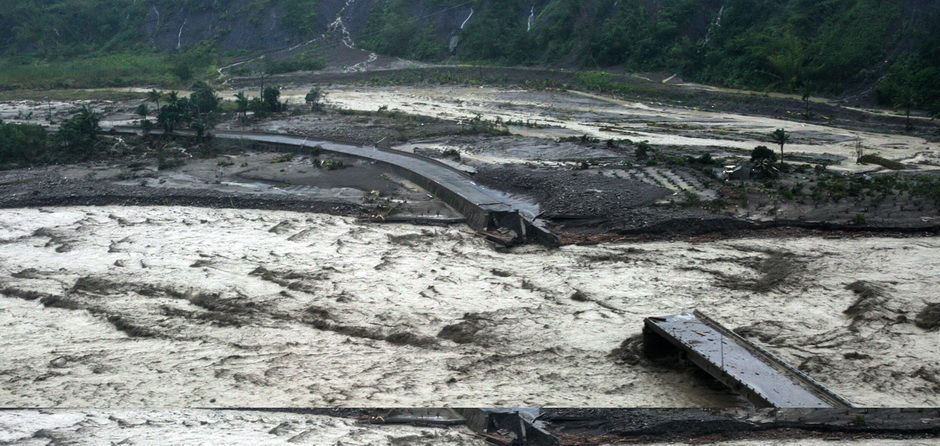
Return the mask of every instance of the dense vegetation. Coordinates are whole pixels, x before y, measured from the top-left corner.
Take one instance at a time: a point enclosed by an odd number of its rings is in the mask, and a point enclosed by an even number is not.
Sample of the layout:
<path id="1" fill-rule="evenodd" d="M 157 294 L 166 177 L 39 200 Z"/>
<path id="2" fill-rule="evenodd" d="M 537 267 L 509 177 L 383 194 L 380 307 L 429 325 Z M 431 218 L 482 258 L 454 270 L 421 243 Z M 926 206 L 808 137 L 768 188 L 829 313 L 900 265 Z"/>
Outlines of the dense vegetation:
<path id="1" fill-rule="evenodd" d="M 278 74 L 301 71 L 310 71 L 322 69 L 327 65 L 324 60 L 320 55 L 314 51 L 309 51 L 287 59 L 268 62 L 264 70 L 267 74 Z"/>
<path id="2" fill-rule="evenodd" d="M 630 71 L 665 71 L 683 74 L 684 78 L 732 87 L 830 95 L 852 93 L 876 84 L 880 102 L 901 108 L 926 108 L 940 113 L 940 10 L 928 2 L 893 0 L 586 0 L 545 0 L 535 12 L 533 27 L 529 31 L 530 0 L 474 1 L 475 14 L 461 34 L 461 44 L 453 55 L 458 60 L 519 64 L 568 64 L 591 68 L 621 67 Z M 417 4 L 423 4 L 422 11 L 435 11 L 466 2 L 435 0 L 389 0 L 373 11 L 359 44 L 393 55 L 420 58 L 438 58 L 447 46 L 443 34 L 435 41 L 422 38 L 434 29 L 427 19 L 407 20 Z"/>
<path id="3" fill-rule="evenodd" d="M 39 125 L 17 124 L 7 124 L 0 120 L 0 168 L 11 165 L 32 165 L 41 159 L 47 145 L 48 136 L 45 128 Z"/>
<path id="4" fill-rule="evenodd" d="M 5 123 L 0 120 L 0 168 L 29 166 L 49 163 L 81 161 L 94 158 L 101 148 L 101 142 L 99 122 L 101 116 L 87 108 L 83 108 L 62 124 L 57 132 L 50 135 L 44 127 L 38 125 Z"/>
<path id="5" fill-rule="evenodd" d="M 463 62 L 566 65 L 592 70 L 616 68 L 631 71 L 657 71 L 680 74 L 687 79 L 732 87 L 830 95 L 873 94 L 881 103 L 903 109 L 927 109 L 940 114 L 940 4 L 926 0 L 377 0 L 363 1 L 350 13 L 367 15 L 346 21 L 360 23 L 354 34 L 357 45 L 386 54 L 424 60 L 454 59 Z M 227 36 L 244 34 L 249 41 L 265 40 L 270 34 L 268 17 L 277 17 L 276 30 L 294 43 L 324 32 L 329 19 L 320 0 L 151 0 L 23 0 L 0 2 L 0 88 L 50 88 L 145 84 L 187 86 L 192 80 L 212 77 Z M 268 69 L 277 72 L 320 68 L 323 61 L 313 54 L 273 63 Z M 202 27 L 203 44 L 190 42 L 176 51 L 181 26 Z M 211 15 L 199 25 L 187 24 L 183 17 L 199 17 Z M 475 11 L 461 31 L 470 7 Z M 268 46 L 282 45 L 284 41 L 272 39 Z M 227 51 L 237 51 L 230 41 Z"/>
<path id="6" fill-rule="evenodd" d="M 221 26 L 236 22 L 233 20 L 239 16 L 249 17 L 250 21 L 257 22 L 273 10 L 277 12 L 278 27 L 299 38 L 310 37 L 317 31 L 316 26 L 318 0 L 150 0 L 145 2 L 133 0 L 19 0 L 0 2 L 0 54 L 11 55 L 22 53 L 48 58 L 86 56 L 90 54 L 105 54 L 133 49 L 154 48 L 151 38 L 162 30 L 176 31 L 177 26 L 168 24 L 173 15 L 180 16 L 211 12 Z M 216 37 L 241 30 L 224 28 L 218 30 Z"/>
<path id="7" fill-rule="evenodd" d="M 139 85 L 187 86 L 193 80 L 212 76 L 221 57 L 228 54 L 237 54 L 237 49 L 221 49 L 216 43 L 230 33 L 244 32 L 250 26 L 260 26 L 260 18 L 268 16 L 271 10 L 277 11 L 279 29 L 294 39 L 308 38 L 317 32 L 316 21 L 317 0 L 155 0 L 144 2 L 132 0 L 19 0 L 0 2 L 0 88 L 74 88 Z M 215 31 L 213 37 L 178 49 L 161 47 L 156 40 L 160 35 L 172 35 L 174 44 L 181 25 L 186 26 L 186 16 L 197 16 L 209 13 L 215 22 L 210 25 Z M 316 65 L 316 60 L 309 58 L 291 62 L 308 68 Z M 239 21 L 240 16 L 249 20 Z"/>
<path id="8" fill-rule="evenodd" d="M 421 60 L 428 60 L 440 57 L 447 50 L 446 43 L 436 34 L 433 20 L 422 20 L 430 17 L 415 16 L 412 8 L 417 2 L 406 0 L 387 0 L 379 3 L 370 11 L 366 28 L 356 36 L 359 45 L 383 54 Z M 447 7 L 449 3 L 458 3 L 445 0 L 427 0 L 425 6 L 437 9 Z"/>

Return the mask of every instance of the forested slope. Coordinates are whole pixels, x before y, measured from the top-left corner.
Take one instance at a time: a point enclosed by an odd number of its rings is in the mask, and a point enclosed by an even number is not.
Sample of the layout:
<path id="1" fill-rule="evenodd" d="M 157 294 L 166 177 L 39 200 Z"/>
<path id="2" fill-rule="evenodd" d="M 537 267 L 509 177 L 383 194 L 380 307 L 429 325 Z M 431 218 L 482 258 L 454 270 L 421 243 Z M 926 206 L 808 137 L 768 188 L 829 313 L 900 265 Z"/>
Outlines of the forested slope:
<path id="1" fill-rule="evenodd" d="M 222 51 L 229 54 L 283 47 L 328 32 L 337 17 L 342 17 L 357 45 L 385 54 L 423 60 L 557 66 L 679 73 L 686 79 L 733 87 L 877 98 L 887 105 L 906 105 L 940 111 L 940 2 L 927 0 L 211 0 L 20 0 L 0 3 L 0 56 L 7 67 L 23 67 L 21 78 L 35 75 L 27 67 L 49 61 L 105 60 L 91 63 L 123 65 L 113 75 L 116 84 L 134 81 L 132 73 L 151 70 L 157 83 L 185 64 L 207 64 Z M 166 60 L 165 53 L 178 53 L 175 60 Z M 195 76 L 207 67 L 196 67 Z"/>
<path id="2" fill-rule="evenodd" d="M 456 0 L 387 0 L 372 9 L 368 24 L 359 40 L 361 44 L 390 54 L 411 57 L 450 54 L 458 60 L 495 62 L 506 64 L 542 64 L 597 68 L 621 67 L 631 71 L 665 71 L 698 81 L 733 87 L 835 95 L 871 93 L 874 86 L 885 103 L 913 101 L 918 105 L 940 111 L 940 2 L 921 0 L 527 0 L 476 1 L 460 7 L 463 21 L 472 6 L 473 13 L 461 31 L 449 11 L 436 20 L 423 16 L 447 7 L 467 3 Z M 438 36 L 433 48 L 425 36 Z"/>

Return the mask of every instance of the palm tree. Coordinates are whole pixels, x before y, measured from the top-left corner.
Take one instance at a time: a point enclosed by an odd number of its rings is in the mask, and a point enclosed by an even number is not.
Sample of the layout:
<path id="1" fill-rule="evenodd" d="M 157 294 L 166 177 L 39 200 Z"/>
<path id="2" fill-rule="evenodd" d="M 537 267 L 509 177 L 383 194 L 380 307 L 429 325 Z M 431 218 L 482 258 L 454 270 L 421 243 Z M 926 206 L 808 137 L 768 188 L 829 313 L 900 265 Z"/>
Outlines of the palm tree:
<path id="1" fill-rule="evenodd" d="M 810 117 L 810 100 L 812 92 L 808 87 L 803 87 L 801 96 L 804 106 L 804 118 L 809 119 Z"/>
<path id="2" fill-rule="evenodd" d="M 776 156 L 772 149 L 765 146 L 759 146 L 752 151 L 751 160 L 751 166 L 753 171 L 756 176 L 766 178 L 775 178 L 779 175 L 779 170 L 776 165 Z"/>
<path id="3" fill-rule="evenodd" d="M 243 118 L 247 118 L 247 112 L 249 109 L 249 100 L 247 96 L 246 96 L 244 92 L 238 92 L 235 96 L 235 101 L 237 108 L 237 112 L 242 114 Z"/>
<path id="4" fill-rule="evenodd" d="M 147 100 L 156 104 L 158 112 L 160 109 L 160 102 L 163 97 L 163 93 L 154 89 L 150 90 L 146 95 Z"/>
<path id="5" fill-rule="evenodd" d="M 767 158 L 762 158 L 752 163 L 751 168 L 755 175 L 759 177 L 772 179 L 777 177 L 779 174 L 779 170 L 773 159 Z"/>
<path id="6" fill-rule="evenodd" d="M 146 119 L 150 112 L 149 108 L 146 103 L 140 103 L 135 112 L 143 118 Z"/>
<path id="7" fill-rule="evenodd" d="M 79 158 L 83 159 L 90 155 L 97 146 L 100 139 L 99 135 L 101 131 L 99 124 L 101 115 L 96 112 L 84 104 L 81 109 L 68 120 L 61 125 L 56 136 L 62 143 L 66 152 Z"/>
<path id="8" fill-rule="evenodd" d="M 182 115 L 179 111 L 177 106 L 173 105 L 169 105 L 162 109 L 157 118 L 157 122 L 167 134 L 172 133 L 179 124 L 184 120 Z"/>
<path id="9" fill-rule="evenodd" d="M 169 104 L 173 104 L 174 105 L 178 103 L 179 101 L 179 93 L 176 91 L 172 91 L 168 93 L 163 95 L 166 99 Z"/>
<path id="10" fill-rule="evenodd" d="M 771 141 L 775 143 L 780 145 L 780 163 L 782 167 L 784 163 L 784 148 L 785 144 L 789 142 L 791 138 L 790 134 L 784 129 L 781 128 L 776 130 L 770 135 Z"/>

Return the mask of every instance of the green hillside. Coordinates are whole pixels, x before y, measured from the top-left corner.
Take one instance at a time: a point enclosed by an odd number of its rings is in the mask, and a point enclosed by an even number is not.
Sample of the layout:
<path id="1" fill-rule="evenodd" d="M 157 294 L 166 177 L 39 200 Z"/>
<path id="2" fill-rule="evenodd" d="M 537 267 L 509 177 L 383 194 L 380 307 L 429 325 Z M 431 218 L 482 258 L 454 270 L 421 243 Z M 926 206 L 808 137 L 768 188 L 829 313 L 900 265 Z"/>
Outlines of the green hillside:
<path id="1" fill-rule="evenodd" d="M 389 55 L 432 61 L 449 61 L 677 73 L 689 80 L 731 87 L 877 99 L 884 105 L 940 110 L 940 3 L 923 0 L 358 0 L 343 16 L 359 46 Z M 41 0 L 0 2 L 0 88 L 45 88 L 177 83 L 212 75 L 221 57 L 285 46 L 323 32 L 347 2 L 340 0 Z"/>
<path id="2" fill-rule="evenodd" d="M 865 92 L 875 86 L 881 102 L 890 105 L 913 102 L 912 106 L 940 110 L 940 5 L 930 1 L 872 0 L 551 0 L 537 4 L 532 29 L 528 27 L 533 4 L 531 0 L 506 0 L 498 1 L 475 1 L 475 13 L 460 36 L 461 42 L 452 57 L 464 61 L 481 61 L 505 64 L 541 64 L 596 68 L 621 67 L 629 71 L 663 71 L 681 74 L 684 78 L 728 87 L 835 95 Z M 465 2 L 433 0 L 390 0 L 374 10 L 359 42 L 373 49 L 405 57 L 420 57 L 430 54 L 439 55 L 447 42 L 443 38 L 431 43 L 415 36 L 433 35 L 434 21 L 408 20 L 417 2 L 426 4 L 421 10 L 428 11 Z"/>

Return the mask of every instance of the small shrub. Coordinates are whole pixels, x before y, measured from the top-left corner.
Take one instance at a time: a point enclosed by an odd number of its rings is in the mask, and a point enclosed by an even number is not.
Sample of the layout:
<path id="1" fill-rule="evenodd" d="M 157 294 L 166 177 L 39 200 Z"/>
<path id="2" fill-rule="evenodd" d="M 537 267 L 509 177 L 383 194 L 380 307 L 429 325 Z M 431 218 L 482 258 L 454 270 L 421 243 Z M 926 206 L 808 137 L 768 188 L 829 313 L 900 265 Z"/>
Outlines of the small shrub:
<path id="1" fill-rule="evenodd" d="M 272 164 L 274 164 L 285 163 L 293 161 L 295 155 L 288 153 L 277 156 L 273 159 L 272 160 Z"/>
<path id="2" fill-rule="evenodd" d="M 752 151 L 751 156 L 751 162 L 755 163 L 762 160 L 769 160 L 772 162 L 777 162 L 777 156 L 775 152 L 769 148 L 765 146 L 758 146 Z"/>
<path id="3" fill-rule="evenodd" d="M 147 119 L 144 119 L 140 121 L 140 126 L 144 135 L 149 135 L 152 131 L 154 127 L 154 126 L 153 122 Z"/>
<path id="4" fill-rule="evenodd" d="M 455 149 L 448 149 L 444 151 L 443 150 L 442 155 L 443 157 L 453 159 L 457 161 L 461 161 L 461 155 L 459 151 Z"/>
<path id="5" fill-rule="evenodd" d="M 717 164 L 717 162 L 710 153 L 706 153 L 695 159 L 696 164 L 707 165 L 713 165 Z"/>
<path id="6" fill-rule="evenodd" d="M 322 108 L 321 102 L 324 96 L 324 94 L 320 88 L 314 87 L 306 94 L 305 99 L 306 104 L 310 107 L 312 111 L 316 111 Z"/>
<path id="7" fill-rule="evenodd" d="M 320 163 L 318 167 L 323 168 L 329 170 L 336 170 L 343 169 L 345 166 L 343 162 L 338 160 L 325 160 Z"/>
<path id="8" fill-rule="evenodd" d="M 645 160 L 649 158 L 651 154 L 652 150 L 652 146 L 650 145 L 648 141 L 643 141 L 638 143 L 635 151 L 635 155 L 638 160 Z"/>
<path id="9" fill-rule="evenodd" d="M 0 165 L 15 164 L 27 165 L 44 161 L 46 157 L 48 148 L 48 135 L 46 129 L 39 125 L 23 124 L 6 124 L 0 121 Z"/>
<path id="10" fill-rule="evenodd" d="M 182 166 L 186 163 L 179 155 L 178 153 L 173 154 L 169 154 L 165 151 L 161 150 L 158 154 L 158 170 L 168 170 L 177 168 Z"/>
<path id="11" fill-rule="evenodd" d="M 596 144 L 600 142 L 599 138 L 593 137 L 591 137 L 587 135 L 582 135 L 580 138 L 580 142 L 583 144 Z"/>
<path id="12" fill-rule="evenodd" d="M 696 194 L 692 192 L 688 191 L 683 191 L 684 197 L 683 205 L 689 207 L 696 207 L 701 205 L 702 201 L 700 197 Z"/>

